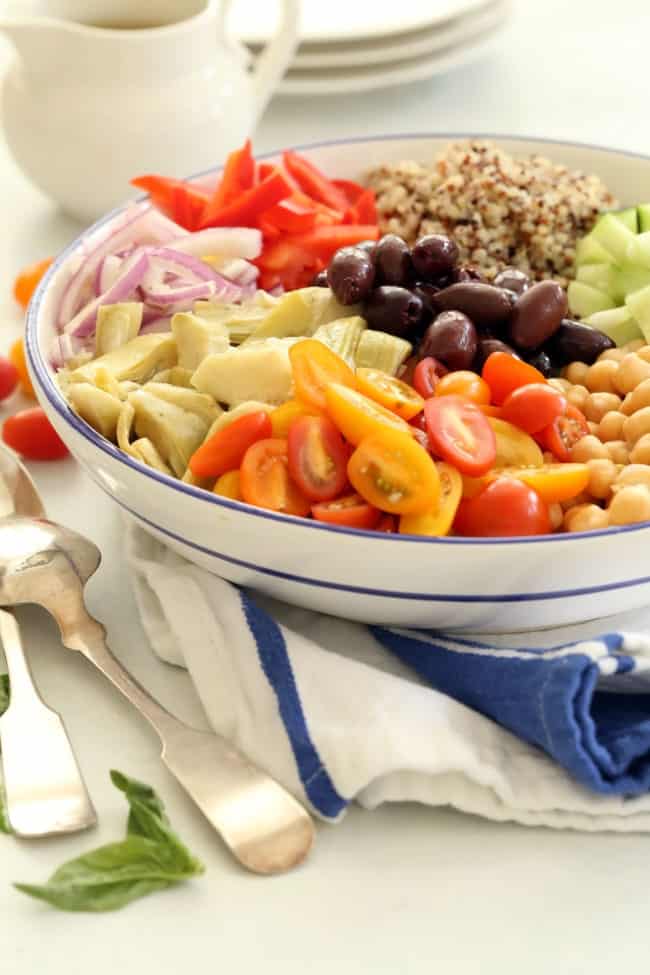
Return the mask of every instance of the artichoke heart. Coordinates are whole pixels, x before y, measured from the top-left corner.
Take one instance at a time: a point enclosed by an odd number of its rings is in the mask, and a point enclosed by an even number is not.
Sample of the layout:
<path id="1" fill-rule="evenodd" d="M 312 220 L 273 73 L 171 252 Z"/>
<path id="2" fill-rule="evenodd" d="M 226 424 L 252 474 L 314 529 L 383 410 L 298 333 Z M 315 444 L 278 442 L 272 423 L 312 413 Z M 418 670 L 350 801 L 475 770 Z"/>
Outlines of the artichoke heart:
<path id="1" fill-rule="evenodd" d="M 79 416 L 103 436 L 111 441 L 115 441 L 117 425 L 122 408 L 122 401 L 115 396 L 89 383 L 74 383 L 69 387 L 68 398 L 70 403 Z"/>
<path id="2" fill-rule="evenodd" d="M 163 370 L 152 377 L 151 381 L 159 383 L 166 383 L 175 386 L 191 388 L 191 379 L 194 370 L 183 368 L 179 366 L 175 366 L 171 368 Z"/>
<path id="3" fill-rule="evenodd" d="M 148 392 L 169 403 L 176 405 L 182 409 L 195 414 L 205 421 L 206 425 L 211 425 L 217 417 L 221 415 L 222 411 L 221 407 L 215 402 L 211 396 L 198 392 L 194 389 L 151 381 L 142 388 Z"/>
<path id="4" fill-rule="evenodd" d="M 175 339 L 167 333 L 153 333 L 138 336 L 109 353 L 100 356 L 69 373 L 69 382 L 88 382 L 96 385 L 97 374 L 104 370 L 119 382 L 126 380 L 143 383 L 162 370 L 177 365 L 177 352 Z"/>
<path id="5" fill-rule="evenodd" d="M 259 292 L 253 298 L 241 304 L 227 303 L 216 303 L 209 301 L 197 301 L 194 305 L 194 313 L 200 317 L 213 321 L 218 321 L 224 324 L 229 334 L 229 339 L 232 344 L 240 344 L 252 334 L 262 323 L 270 310 L 280 300 L 264 292 Z M 264 295 L 264 300 L 260 299 L 257 295 Z"/>
<path id="6" fill-rule="evenodd" d="M 132 443 L 130 447 L 130 455 L 149 466 L 165 474 L 172 475 L 173 472 L 161 457 L 154 444 L 147 438 L 140 438 Z"/>
<path id="7" fill-rule="evenodd" d="M 96 356 L 101 356 L 111 352 L 129 342 L 138 335 L 142 323 L 143 309 L 143 304 L 139 302 L 124 302 L 110 305 L 100 306 L 97 313 L 96 336 Z"/>
<path id="8" fill-rule="evenodd" d="M 178 352 L 178 363 L 181 368 L 194 371 L 205 358 L 211 354 L 224 352 L 228 350 L 230 342 L 228 329 L 224 323 L 216 319 L 202 318 L 195 314 L 187 312 L 178 312 L 173 316 L 171 324 L 172 333 L 176 341 Z"/>
<path id="9" fill-rule="evenodd" d="M 345 318 L 337 319 L 319 327 L 314 333 L 313 338 L 325 344 L 343 359 L 353 368 L 355 367 L 355 355 L 362 333 L 366 328 L 366 321 L 358 315 Z"/>
<path id="10" fill-rule="evenodd" d="M 263 342 L 244 345 L 223 353 L 210 355 L 200 364 L 192 378 L 192 385 L 201 392 L 209 394 L 218 402 L 234 406 L 254 398 L 270 404 L 280 404 L 289 398 L 292 385 L 292 372 L 288 353 L 291 340 L 270 338 Z"/>
<path id="11" fill-rule="evenodd" d="M 180 478 L 184 474 L 191 456 L 203 441 L 209 425 L 205 419 L 173 403 L 167 402 L 144 388 L 130 394 L 129 401 L 135 412 L 133 425 L 137 436 L 151 440 L 163 461 L 169 465 L 176 476 Z"/>
<path id="12" fill-rule="evenodd" d="M 265 317 L 262 323 L 243 344 L 247 346 L 271 337 L 279 338 L 305 336 L 310 336 L 322 325 L 340 318 L 359 315 L 361 305 L 344 306 L 339 303 L 328 288 L 310 287 L 289 292 L 281 297 L 276 305 Z"/>

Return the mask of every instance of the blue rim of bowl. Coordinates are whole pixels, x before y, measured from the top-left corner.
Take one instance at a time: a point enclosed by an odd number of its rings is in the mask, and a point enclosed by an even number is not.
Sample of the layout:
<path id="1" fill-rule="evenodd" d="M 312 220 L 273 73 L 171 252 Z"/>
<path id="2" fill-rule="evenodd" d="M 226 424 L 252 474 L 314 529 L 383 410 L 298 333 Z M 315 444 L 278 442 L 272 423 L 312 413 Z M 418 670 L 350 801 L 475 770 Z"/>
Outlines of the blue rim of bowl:
<path id="1" fill-rule="evenodd" d="M 130 457 L 100 435 L 71 409 L 53 381 L 37 341 L 37 327 L 40 305 L 51 280 L 77 249 L 84 238 L 97 231 L 117 217 L 133 200 L 128 201 L 106 214 L 76 237 L 56 258 L 37 287 L 27 311 L 25 342 L 28 362 L 47 400 L 64 421 L 85 439 L 113 459 L 157 482 L 203 502 L 264 519 L 337 534 L 390 543 L 406 542 L 433 545 L 455 545 L 476 546 L 556 543 L 582 541 L 602 536 L 637 532 L 649 528 L 649 521 L 636 524 L 565 535 L 551 534 L 535 536 L 487 537 L 483 538 L 439 537 L 384 533 L 333 525 L 318 521 L 261 509 L 251 505 L 218 496 L 157 471 Z M 591 150 L 650 162 L 650 155 L 594 144 L 515 134 L 476 132 L 441 132 L 437 133 L 402 133 L 352 137 L 304 144 L 292 147 L 296 151 L 307 151 L 342 145 L 413 140 L 450 139 L 487 139 L 493 141 L 506 140 Z M 187 178 L 193 180 L 221 171 L 224 166 L 215 166 Z M 258 155 L 262 160 L 279 155 L 283 150 L 278 149 Z M 149 196 L 143 195 L 138 201 L 146 200 Z"/>

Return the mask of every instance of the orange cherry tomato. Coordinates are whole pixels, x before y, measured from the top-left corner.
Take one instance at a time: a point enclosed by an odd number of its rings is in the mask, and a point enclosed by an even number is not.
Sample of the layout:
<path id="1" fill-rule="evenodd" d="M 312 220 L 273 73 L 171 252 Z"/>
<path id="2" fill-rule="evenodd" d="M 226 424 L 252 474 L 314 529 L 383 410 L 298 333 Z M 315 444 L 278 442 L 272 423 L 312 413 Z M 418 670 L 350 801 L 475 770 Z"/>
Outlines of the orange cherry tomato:
<path id="1" fill-rule="evenodd" d="M 564 415 L 557 417 L 552 423 L 537 434 L 537 438 L 544 448 L 552 452 L 557 459 L 562 462 L 570 460 L 571 449 L 581 438 L 589 433 L 589 428 L 584 414 L 573 405 L 569 404 Z"/>
<path id="2" fill-rule="evenodd" d="M 26 362 L 23 338 L 19 338 L 14 342 L 10 348 L 8 358 L 15 368 L 18 374 L 21 390 L 29 397 L 36 399 L 36 395 L 31 382 Z"/>
<path id="3" fill-rule="evenodd" d="M 234 500 L 242 500 L 240 481 L 240 474 L 239 470 L 231 470 L 221 475 L 216 482 L 213 488 L 213 493 Z"/>
<path id="4" fill-rule="evenodd" d="M 422 397 L 408 384 L 378 369 L 361 367 L 356 370 L 357 387 L 359 391 L 401 417 L 407 421 L 422 411 L 424 404 Z"/>
<path id="5" fill-rule="evenodd" d="M 494 352 L 485 361 L 482 372 L 482 377 L 491 389 L 491 401 L 496 405 L 502 405 L 512 391 L 530 383 L 546 383 L 545 378 L 542 373 L 527 363 L 507 353 L 499 352 Z"/>
<path id="6" fill-rule="evenodd" d="M 502 407 L 493 405 L 477 404 L 482 413 L 486 416 L 490 417 L 501 418 L 502 416 Z"/>
<path id="7" fill-rule="evenodd" d="M 303 416 L 295 419 L 290 427 L 287 442 L 289 472 L 294 482 L 306 497 L 312 502 L 329 501 L 341 494 L 347 483 L 346 467 L 348 459 L 348 453 L 342 437 L 335 425 L 327 416 Z"/>
<path id="8" fill-rule="evenodd" d="M 386 429 L 380 433 L 365 438 L 355 450 L 348 464 L 348 476 L 355 490 L 371 504 L 383 511 L 395 514 L 410 514 L 423 512 L 437 504 L 440 490 L 440 481 L 437 469 L 429 454 L 406 432 Z"/>
<path id="9" fill-rule="evenodd" d="M 250 504 L 267 509 L 293 515 L 305 516 L 310 513 L 311 503 L 293 482 L 289 474 L 287 441 L 280 439 L 270 438 L 257 441 L 250 446 L 244 456 L 240 470 L 240 487 L 243 500 Z"/>
<path id="10" fill-rule="evenodd" d="M 318 340 L 306 339 L 291 346 L 289 353 L 297 398 L 321 410 L 325 410 L 327 406 L 325 391 L 328 384 L 335 383 L 351 388 L 356 387 L 355 374 L 344 360 Z"/>
<path id="11" fill-rule="evenodd" d="M 415 367 L 413 373 L 413 385 L 415 389 L 424 400 L 434 395 L 437 386 L 442 377 L 448 373 L 447 369 L 443 364 L 433 357 L 429 356 L 419 361 Z"/>
<path id="12" fill-rule="evenodd" d="M 246 452 L 253 443 L 270 437 L 272 432 L 271 420 L 265 411 L 261 410 L 240 417 L 218 430 L 196 450 L 189 461 L 189 469 L 196 477 L 216 478 L 225 473 L 239 467 Z"/>
<path id="13" fill-rule="evenodd" d="M 497 451 L 495 435 L 488 420 L 476 404 L 457 395 L 448 395 L 427 400 L 424 409 L 430 443 L 433 451 L 465 475 L 478 476 L 484 473 L 494 465 Z"/>
<path id="14" fill-rule="evenodd" d="M 362 529 L 372 529 L 376 527 L 382 518 L 382 514 L 379 509 L 367 503 L 360 495 L 355 493 L 337 499 L 329 502 L 320 503 L 312 506 L 313 517 L 317 520 L 336 525 Z"/>
<path id="15" fill-rule="evenodd" d="M 440 495 L 438 504 L 422 514 L 402 515 L 400 519 L 399 530 L 400 534 L 410 534 L 434 536 L 445 536 L 449 533 L 462 497 L 463 479 L 459 472 L 453 466 L 439 461 L 436 465 L 440 480 Z"/>
<path id="16" fill-rule="evenodd" d="M 43 410 L 39 407 L 33 407 L 19 412 L 7 418 L 4 423 L 2 430 L 2 438 L 7 445 L 27 459 L 44 461 L 64 458 L 68 453 L 67 448 L 54 429 Z"/>
<path id="17" fill-rule="evenodd" d="M 535 491 L 522 481 L 511 477 L 499 477 L 492 481 L 474 498 L 461 501 L 455 518 L 454 527 L 458 534 L 466 536 L 493 537 L 548 534 L 552 529 L 547 505 Z"/>
<path id="18" fill-rule="evenodd" d="M 565 414 L 567 406 L 567 400 L 560 392 L 546 383 L 531 383 L 513 390 L 503 402 L 502 411 L 503 419 L 512 423 L 529 434 L 534 434 L 551 424 L 558 417 Z"/>
<path id="19" fill-rule="evenodd" d="M 493 430 L 496 440 L 496 456 L 493 464 L 494 468 L 515 467 L 541 467 L 544 463 L 542 452 L 539 446 L 531 436 L 513 424 L 498 418 L 488 417 L 487 421 Z"/>
<path id="20" fill-rule="evenodd" d="M 19 383 L 20 378 L 18 372 L 13 363 L 3 356 L 0 356 L 0 401 L 3 401 L 12 395 Z"/>
<path id="21" fill-rule="evenodd" d="M 435 389 L 435 396 L 454 395 L 462 396 L 481 406 L 490 404 L 491 389 L 486 382 L 477 374 L 468 370 L 459 370 L 447 374 L 441 378 Z"/>
<path id="22" fill-rule="evenodd" d="M 272 436 L 275 438 L 286 438 L 292 421 L 301 416 L 309 416 L 317 415 L 319 411 L 305 403 L 295 399 L 287 401 L 275 409 L 270 413 L 270 417 L 272 429 Z"/>
<path id="23" fill-rule="evenodd" d="M 562 502 L 575 497 L 585 490 L 589 482 L 590 472 L 587 464 L 573 463 L 547 464 L 541 467 L 504 468 L 496 472 L 488 473 L 485 477 L 486 482 L 496 476 L 508 476 L 522 481 L 535 490 L 542 499 L 548 504 Z"/>
<path id="24" fill-rule="evenodd" d="M 21 270 L 15 280 L 13 288 L 13 293 L 16 300 L 24 309 L 26 309 L 37 286 L 43 276 L 52 263 L 53 258 L 47 258 L 31 265 Z"/>
<path id="25" fill-rule="evenodd" d="M 361 393 L 346 386 L 334 383 L 327 387 L 326 392 L 327 411 L 337 427 L 350 443 L 357 445 L 367 436 L 387 430 L 395 430 L 412 434 L 411 427 L 397 415 Z"/>

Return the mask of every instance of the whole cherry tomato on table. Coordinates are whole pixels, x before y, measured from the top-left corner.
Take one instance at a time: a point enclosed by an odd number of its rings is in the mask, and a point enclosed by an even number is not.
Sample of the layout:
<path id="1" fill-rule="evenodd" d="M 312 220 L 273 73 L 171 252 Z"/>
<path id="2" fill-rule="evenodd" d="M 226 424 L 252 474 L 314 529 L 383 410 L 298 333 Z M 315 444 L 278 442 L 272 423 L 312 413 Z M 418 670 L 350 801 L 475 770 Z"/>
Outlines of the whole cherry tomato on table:
<path id="1" fill-rule="evenodd" d="M 492 481 L 475 497 L 461 501 L 453 524 L 457 534 L 467 536 L 492 537 L 547 534 L 552 531 L 548 508 L 546 504 L 534 490 L 522 481 L 511 477 L 503 476 Z"/>
<path id="2" fill-rule="evenodd" d="M 23 338 L 19 338 L 11 345 L 9 353 L 9 360 L 17 371 L 20 384 L 22 391 L 31 398 L 36 399 L 36 397 L 27 368 Z"/>
<path id="3" fill-rule="evenodd" d="M 13 294 L 17 302 L 26 310 L 38 284 L 45 273 L 52 263 L 53 258 L 46 258 L 27 267 L 20 271 L 14 282 Z"/>
<path id="4" fill-rule="evenodd" d="M 15 390 L 19 382 L 19 374 L 13 363 L 5 357 L 0 356 L 0 401 L 7 399 Z"/>
<path id="5" fill-rule="evenodd" d="M 5 443 L 25 458 L 32 460 L 56 460 L 67 456 L 68 452 L 67 448 L 54 429 L 41 407 L 34 407 L 29 409 L 21 411 L 6 419 L 2 429 L 2 436 Z"/>

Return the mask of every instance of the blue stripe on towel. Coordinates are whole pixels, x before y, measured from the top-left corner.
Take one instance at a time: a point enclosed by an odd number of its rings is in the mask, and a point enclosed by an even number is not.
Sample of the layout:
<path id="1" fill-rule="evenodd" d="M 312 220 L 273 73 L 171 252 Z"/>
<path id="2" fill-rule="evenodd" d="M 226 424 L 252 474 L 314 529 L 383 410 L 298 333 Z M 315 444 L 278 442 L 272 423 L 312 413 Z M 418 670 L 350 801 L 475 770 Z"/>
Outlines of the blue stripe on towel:
<path id="1" fill-rule="evenodd" d="M 336 818 L 349 803 L 338 794 L 310 736 L 283 635 L 278 625 L 271 617 L 256 606 L 241 590 L 240 597 L 247 622 L 256 644 L 261 666 L 275 694 L 304 789 L 312 805 L 325 817 Z"/>

